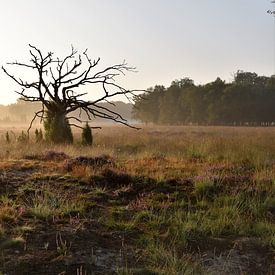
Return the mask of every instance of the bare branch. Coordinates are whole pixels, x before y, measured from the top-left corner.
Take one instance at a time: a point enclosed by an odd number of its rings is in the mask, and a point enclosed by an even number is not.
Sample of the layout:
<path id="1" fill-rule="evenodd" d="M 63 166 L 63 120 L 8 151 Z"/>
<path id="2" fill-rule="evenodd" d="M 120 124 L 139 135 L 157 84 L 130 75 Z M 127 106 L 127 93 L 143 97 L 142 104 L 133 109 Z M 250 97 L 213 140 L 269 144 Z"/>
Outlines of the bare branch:
<path id="1" fill-rule="evenodd" d="M 21 100 L 32 102 L 42 102 L 42 109 L 35 113 L 34 117 L 31 122 L 28 131 L 30 130 L 35 119 L 40 116 L 41 121 L 46 118 L 45 113 L 48 112 L 57 113 L 61 111 L 67 115 L 77 110 L 80 112 L 79 118 L 71 116 L 66 119 L 74 119 L 80 123 L 85 122 L 81 118 L 81 110 L 85 113 L 90 121 L 94 118 L 101 118 L 125 125 L 135 129 L 139 128 L 130 125 L 119 113 L 101 104 L 106 102 L 115 107 L 115 104 L 110 101 L 117 96 L 124 96 L 130 103 L 132 98 L 139 92 L 145 92 L 145 90 L 130 90 L 125 88 L 116 82 L 118 76 L 124 75 L 128 72 L 135 72 L 136 68 L 130 66 L 124 61 L 121 63 L 106 67 L 106 68 L 96 71 L 100 58 L 92 60 L 88 55 L 87 49 L 81 54 L 72 46 L 69 54 L 62 59 L 53 57 L 53 53 L 49 52 L 44 55 L 40 49 L 30 44 L 30 54 L 31 58 L 29 63 L 15 61 L 7 64 L 22 67 L 36 71 L 38 79 L 33 82 L 24 81 L 19 77 L 15 76 L 9 72 L 2 66 L 4 73 L 22 88 L 22 92 L 17 92 L 20 96 Z M 82 97 L 88 92 L 79 93 L 75 91 L 81 86 L 92 86 L 99 85 L 103 93 L 100 97 L 92 101 L 83 100 Z M 30 92 L 31 88 L 36 94 Z"/>
<path id="2" fill-rule="evenodd" d="M 71 123 L 69 123 L 69 125 L 77 128 L 84 129 L 84 127 Z M 89 128 L 94 129 L 102 129 L 102 127 L 99 127 L 89 126 Z"/>
<path id="3" fill-rule="evenodd" d="M 37 117 L 39 117 L 43 118 L 44 116 L 44 110 L 40 110 L 42 111 L 35 112 L 35 114 L 33 118 L 30 123 L 29 127 L 27 131 L 28 136 L 29 138 L 29 133 L 32 127 L 33 123 Z M 40 115 L 41 113 L 42 115 L 43 116 Z"/>

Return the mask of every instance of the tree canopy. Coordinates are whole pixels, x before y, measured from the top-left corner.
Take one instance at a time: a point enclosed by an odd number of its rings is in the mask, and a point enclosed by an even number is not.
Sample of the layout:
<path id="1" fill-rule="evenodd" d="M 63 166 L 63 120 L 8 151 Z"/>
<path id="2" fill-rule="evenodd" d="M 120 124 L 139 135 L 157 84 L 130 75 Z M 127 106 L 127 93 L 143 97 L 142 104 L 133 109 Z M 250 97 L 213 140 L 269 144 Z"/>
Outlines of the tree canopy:
<path id="1" fill-rule="evenodd" d="M 271 77 L 259 76 L 255 73 L 241 71 L 237 71 L 232 82 L 227 83 L 219 78 L 212 82 L 202 85 L 195 85 L 192 79 L 185 78 L 171 82 L 170 87 L 158 86 L 148 89 L 146 93 L 136 97 L 133 115 L 137 119 L 147 123 L 179 125 L 184 124 L 213 125 L 267 125 L 275 122 L 275 78 Z"/>

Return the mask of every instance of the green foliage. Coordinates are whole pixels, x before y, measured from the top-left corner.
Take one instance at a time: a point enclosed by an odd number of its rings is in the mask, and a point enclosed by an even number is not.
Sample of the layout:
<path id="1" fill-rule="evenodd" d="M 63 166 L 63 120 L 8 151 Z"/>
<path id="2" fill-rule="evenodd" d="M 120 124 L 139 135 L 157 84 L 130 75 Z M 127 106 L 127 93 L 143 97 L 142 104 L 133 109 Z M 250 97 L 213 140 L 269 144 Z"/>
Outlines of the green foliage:
<path id="1" fill-rule="evenodd" d="M 147 123 L 148 122 L 158 123 L 159 111 L 159 100 L 164 92 L 166 87 L 162 86 L 155 86 L 155 88 L 153 89 L 149 89 L 148 92 L 140 97 L 137 96 L 135 100 L 135 105 L 133 109 L 133 118 L 141 120 Z"/>
<path id="2" fill-rule="evenodd" d="M 151 241 L 151 242 L 148 246 L 146 251 L 148 255 L 147 262 L 148 260 L 151 271 L 152 269 L 151 274 L 181 274 L 185 275 L 198 274 L 203 274 L 199 267 L 198 263 L 194 262 L 191 257 L 183 253 L 178 253 L 175 246 L 171 245 L 168 247 L 166 247 L 162 244 Z"/>
<path id="3" fill-rule="evenodd" d="M 70 125 L 65 115 L 65 113 L 59 110 L 57 111 L 47 111 L 47 117 L 44 123 L 46 141 L 52 142 L 55 143 L 72 143 L 73 141 L 73 137 Z"/>
<path id="4" fill-rule="evenodd" d="M 85 145 L 92 145 L 93 141 L 92 131 L 88 123 L 87 122 L 84 128 L 83 127 L 82 136 L 82 144 Z"/>
<path id="5" fill-rule="evenodd" d="M 61 216 L 79 214 L 83 212 L 85 208 L 85 203 L 77 200 L 73 201 L 69 200 L 65 197 L 63 197 L 63 194 L 54 193 L 46 189 L 38 192 L 35 192 L 34 196 L 30 199 L 29 204 L 27 208 L 30 214 L 37 218 L 42 219 L 47 219 L 53 216 L 57 215 Z"/>
<path id="6" fill-rule="evenodd" d="M 43 141 L 43 136 L 42 129 L 38 130 L 37 128 L 35 131 L 35 142 L 38 143 L 42 141 Z"/>
<path id="7" fill-rule="evenodd" d="M 218 192 L 220 188 L 219 187 L 217 184 L 210 180 L 206 179 L 207 180 L 202 180 L 195 182 L 194 187 L 194 194 L 195 194 L 197 198 L 201 199 L 205 198 L 206 199 L 213 199 Z"/>
<path id="8" fill-rule="evenodd" d="M 8 242 L 18 236 L 31 238 L 39 233 L 40 237 L 34 251 L 44 247 L 46 256 L 73 257 L 75 253 L 71 248 L 71 233 L 80 230 L 79 240 L 73 239 L 74 247 L 83 245 L 89 234 L 101 234 L 102 230 L 111 234 L 118 232 L 122 238 L 111 251 L 121 251 L 126 260 L 122 262 L 111 253 L 112 267 L 117 266 L 116 274 L 211 274 L 228 266 L 234 265 L 232 269 L 228 269 L 228 274 L 235 274 L 234 266 L 250 274 L 246 267 L 247 263 L 254 263 L 255 256 L 259 254 L 259 267 L 266 275 L 272 260 L 269 256 L 275 244 L 274 209 L 274 163 L 275 155 L 268 152 L 274 152 L 273 133 L 272 129 L 237 129 L 227 128 L 220 139 L 220 128 L 174 127 L 155 127 L 137 137 L 118 131 L 116 135 L 104 133 L 101 144 L 107 144 L 112 152 L 119 148 L 125 154 L 117 155 L 114 161 L 101 169 L 98 165 L 84 166 L 75 166 L 72 172 L 64 174 L 63 166 L 57 169 L 54 161 L 49 162 L 47 172 L 39 162 L 46 160 L 48 154 L 38 155 L 36 161 L 1 161 L 6 170 L 16 172 L 4 174 L 5 179 L 11 176 L 9 192 L 0 197 L 0 237 L 5 245 L 7 256 L 15 258 L 17 267 L 22 262 L 14 251 L 19 250 L 23 253 L 24 239 L 16 245 L 9 247 Z M 70 150 L 70 154 L 75 155 L 96 153 L 87 147 L 59 146 L 65 150 Z M 84 254 L 95 263 L 101 252 L 96 248 Z M 46 230 L 40 231 L 41 226 L 54 223 L 58 225 L 58 231 L 63 233 L 56 233 L 56 246 L 53 241 L 54 232 L 52 227 L 46 226 Z M 135 254 L 128 254 L 128 248 L 124 244 L 124 240 L 133 244 Z M 93 232 L 85 232 L 86 224 L 99 224 Z M 138 147 L 139 154 L 129 158 L 129 154 L 135 152 L 134 148 L 143 144 L 148 146 Z M 247 261 L 242 265 L 239 253 L 247 257 Z M 131 255 L 140 259 L 137 266 Z M 41 150 L 41 144 L 34 144 L 37 150 Z M 223 161 L 218 160 L 217 155 L 224 155 Z M 237 151 L 241 158 L 231 155 Z M 257 159 L 258 166 L 254 165 L 253 159 Z M 95 240 L 91 238 L 91 245 L 95 244 Z M 106 136 L 113 142 L 107 143 Z M 13 149 L 18 151 L 18 145 Z M 96 143 L 100 144 L 100 137 Z"/>
<path id="9" fill-rule="evenodd" d="M 271 125 L 275 120 L 275 111 L 274 107 L 275 97 L 274 91 L 275 85 L 275 81 L 273 77 L 269 77 L 259 76 L 255 73 L 238 71 L 235 76 L 234 81 L 227 83 L 218 78 L 213 82 L 198 86 L 194 85 L 193 81 L 187 78 L 180 80 L 173 81 L 170 87 L 157 86 L 135 99 L 134 114 L 135 118 L 147 123 L 150 122 L 158 124 L 167 124 L 178 125 L 182 124 L 219 125 L 248 125 L 252 126 L 263 125 Z"/>

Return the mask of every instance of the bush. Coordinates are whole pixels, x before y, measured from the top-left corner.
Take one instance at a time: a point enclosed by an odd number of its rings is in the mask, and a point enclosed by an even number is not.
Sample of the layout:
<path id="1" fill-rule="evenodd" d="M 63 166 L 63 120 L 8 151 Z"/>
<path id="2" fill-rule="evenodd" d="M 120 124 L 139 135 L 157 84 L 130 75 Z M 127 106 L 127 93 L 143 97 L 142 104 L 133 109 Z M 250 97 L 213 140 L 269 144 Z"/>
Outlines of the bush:
<path id="1" fill-rule="evenodd" d="M 90 127 L 88 123 L 87 122 L 84 128 L 83 127 L 82 136 L 82 144 L 85 145 L 92 145 L 93 141 L 92 132 Z"/>
<path id="2" fill-rule="evenodd" d="M 43 134 L 41 128 L 40 130 L 36 129 L 35 132 L 35 139 L 36 143 L 38 143 L 42 141 L 43 141 Z"/>
<path id="3" fill-rule="evenodd" d="M 11 141 L 9 134 L 9 133 L 7 130 L 5 137 L 6 142 L 8 145 Z"/>
<path id="4" fill-rule="evenodd" d="M 28 136 L 23 130 L 19 136 L 18 135 L 17 141 L 21 143 L 27 143 L 28 141 Z"/>

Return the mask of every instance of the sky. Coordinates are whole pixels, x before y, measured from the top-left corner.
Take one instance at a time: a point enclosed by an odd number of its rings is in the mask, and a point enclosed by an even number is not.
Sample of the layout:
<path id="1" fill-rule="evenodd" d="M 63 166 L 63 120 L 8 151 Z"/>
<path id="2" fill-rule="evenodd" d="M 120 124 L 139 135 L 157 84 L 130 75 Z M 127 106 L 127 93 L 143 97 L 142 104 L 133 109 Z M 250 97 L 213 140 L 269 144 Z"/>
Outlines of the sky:
<path id="1" fill-rule="evenodd" d="M 274 40 L 274 20 L 266 11 L 273 8 L 270 0 L 112 0 L 0 0 L 0 66 L 12 61 L 26 61 L 30 60 L 28 44 L 32 44 L 46 52 L 52 51 L 58 56 L 64 56 L 70 52 L 71 44 L 80 51 L 87 49 L 91 58 L 101 57 L 102 66 L 112 65 L 126 60 L 128 64 L 137 67 L 137 73 L 129 73 L 120 81 L 124 86 L 131 89 L 146 89 L 157 84 L 167 86 L 174 80 L 189 76 L 198 84 L 214 81 L 218 76 L 227 81 L 231 81 L 235 72 L 239 70 L 250 71 L 269 76 L 275 73 Z M 15 102 L 18 96 L 14 91 L 18 88 L 1 70 L 0 75 L 0 104 L 9 104 Z M 15 71 L 24 79 L 30 75 L 24 71 Z M 96 96 L 91 87 L 85 87 L 91 97 Z M 14 69 L 5 65 L 10 71 Z"/>

